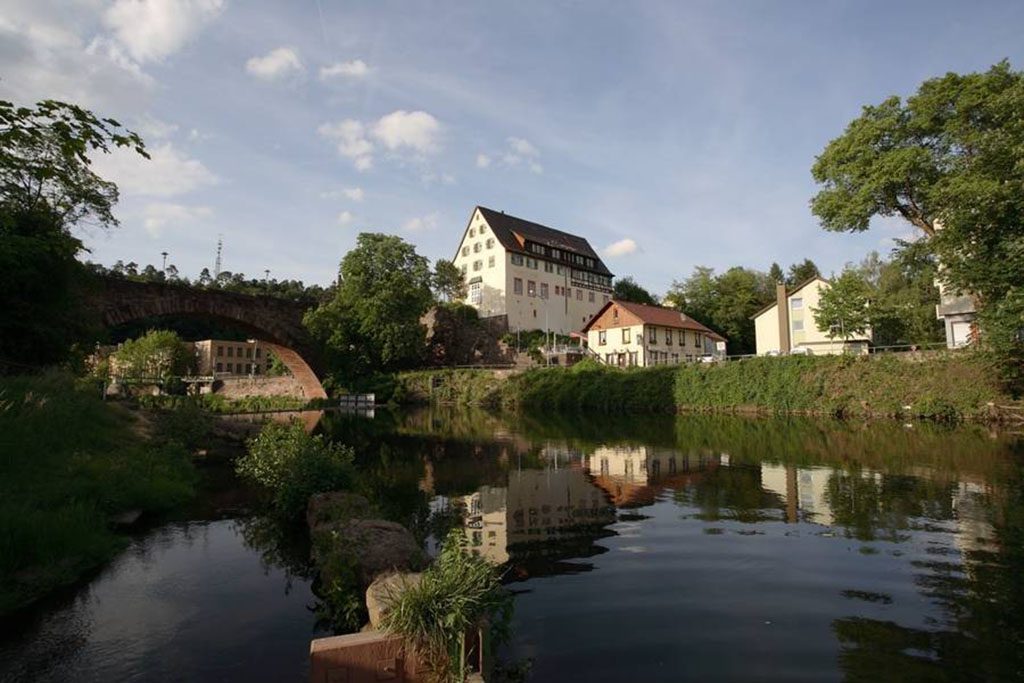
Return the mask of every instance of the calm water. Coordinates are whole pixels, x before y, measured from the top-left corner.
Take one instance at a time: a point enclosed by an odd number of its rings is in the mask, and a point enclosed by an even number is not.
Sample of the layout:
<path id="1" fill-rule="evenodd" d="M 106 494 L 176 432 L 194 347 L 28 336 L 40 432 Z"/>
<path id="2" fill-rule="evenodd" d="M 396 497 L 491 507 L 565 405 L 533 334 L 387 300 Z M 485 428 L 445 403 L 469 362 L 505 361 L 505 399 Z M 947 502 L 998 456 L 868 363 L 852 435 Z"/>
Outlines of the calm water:
<path id="1" fill-rule="evenodd" d="M 321 427 L 332 439 L 356 445 L 365 493 L 380 501 L 387 516 L 405 523 L 428 544 L 453 524 L 464 527 L 476 551 L 507 566 L 507 582 L 516 595 L 514 634 L 505 658 L 531 667 L 531 681 L 832 680 L 1009 681 L 1024 678 L 1024 451 L 1016 437 L 969 426 L 953 429 L 901 425 L 695 417 L 652 419 L 499 418 L 478 413 L 436 410 L 409 414 L 378 413 L 374 420 L 328 416 Z M 87 585 L 5 625 L 0 650 L 0 679 L 21 680 L 304 680 L 309 639 L 327 633 L 318 621 L 301 535 L 285 532 L 244 510 L 228 479 L 217 484 L 188 518 L 139 535 L 127 552 Z"/>

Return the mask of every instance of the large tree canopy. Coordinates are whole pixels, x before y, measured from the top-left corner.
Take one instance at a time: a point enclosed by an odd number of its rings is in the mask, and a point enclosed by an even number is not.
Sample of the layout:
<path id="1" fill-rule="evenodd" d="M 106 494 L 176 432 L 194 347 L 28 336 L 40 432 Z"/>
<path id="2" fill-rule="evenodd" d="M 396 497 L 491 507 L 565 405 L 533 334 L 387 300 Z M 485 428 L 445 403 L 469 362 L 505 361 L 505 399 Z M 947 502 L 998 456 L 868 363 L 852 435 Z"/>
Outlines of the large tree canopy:
<path id="1" fill-rule="evenodd" d="M 613 293 L 613 297 L 619 300 L 649 305 L 657 305 L 657 300 L 650 292 L 636 282 L 633 277 L 628 276 L 618 279 L 614 284 Z"/>
<path id="2" fill-rule="evenodd" d="M 926 81 L 906 102 L 895 96 L 876 106 L 867 106 L 839 138 L 831 141 L 812 167 L 812 175 L 823 187 L 810 204 L 825 230 L 864 231 L 874 216 L 900 216 L 921 231 L 940 264 L 939 275 L 952 289 L 973 295 L 978 303 L 986 332 L 997 347 L 1014 355 L 1022 354 L 1019 336 L 1024 328 L 1024 96 L 1024 76 L 1004 61 L 981 73 L 947 75 Z"/>
<path id="3" fill-rule="evenodd" d="M 675 282 L 666 297 L 666 301 L 683 312 L 727 337 L 730 354 L 754 353 L 756 346 L 752 315 L 773 299 L 775 284 L 765 272 L 739 267 L 734 267 L 719 275 L 707 267 L 697 267 L 689 278 L 681 282 Z"/>
<path id="4" fill-rule="evenodd" d="M 327 349 L 331 369 L 337 380 L 343 383 L 372 374 L 414 366 L 421 360 L 425 351 L 425 328 L 419 321 L 434 300 L 431 290 L 432 276 L 427 259 L 416 252 L 413 246 L 396 236 L 363 232 L 358 236 L 356 247 L 345 255 L 340 266 L 340 281 L 334 297 L 306 315 L 306 325 Z"/>
<path id="5" fill-rule="evenodd" d="M 99 177 L 90 168 L 90 154 L 106 152 L 113 147 L 130 147 L 145 156 L 142 140 L 112 119 L 101 119 L 78 106 L 52 101 L 40 102 L 35 108 L 19 107 L 0 100 L 0 312 L 0 359 L 28 365 L 46 364 L 61 360 L 86 329 L 86 322 L 71 294 L 82 269 L 74 258 L 83 248 L 72 229 L 86 223 L 106 228 L 117 224 L 112 209 L 117 199 L 117 187 Z"/>

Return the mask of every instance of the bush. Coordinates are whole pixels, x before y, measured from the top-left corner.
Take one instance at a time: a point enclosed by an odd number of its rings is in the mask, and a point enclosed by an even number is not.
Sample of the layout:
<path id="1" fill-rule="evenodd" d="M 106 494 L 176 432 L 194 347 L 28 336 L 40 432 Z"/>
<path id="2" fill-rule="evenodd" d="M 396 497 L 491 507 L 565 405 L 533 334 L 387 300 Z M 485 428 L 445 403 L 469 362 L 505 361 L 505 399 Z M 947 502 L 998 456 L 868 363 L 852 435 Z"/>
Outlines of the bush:
<path id="1" fill-rule="evenodd" d="M 389 597 L 389 610 L 384 614 L 382 627 L 385 631 L 403 636 L 416 650 L 422 660 L 430 664 L 436 679 L 442 681 L 466 681 L 466 664 L 472 653 L 467 652 L 467 634 L 486 627 L 495 645 L 507 637 L 513 606 L 511 594 L 502 587 L 498 570 L 484 559 L 468 552 L 465 534 L 461 529 L 453 529 L 446 538 L 439 557 L 422 575 L 422 580 Z"/>
<path id="2" fill-rule="evenodd" d="M 503 388 L 503 404 L 524 409 L 555 409 L 577 411 L 620 412 L 674 412 L 673 388 L 676 366 L 662 366 L 651 368 L 633 368 L 621 369 L 584 361 L 570 368 L 536 368 L 510 378 Z"/>
<path id="3" fill-rule="evenodd" d="M 322 436 L 308 435 L 300 423 L 294 422 L 284 424 L 271 422 L 265 425 L 258 436 L 249 441 L 246 455 L 237 461 L 236 470 L 240 475 L 265 487 L 271 492 L 273 508 L 288 518 L 299 518 L 304 513 L 309 497 L 316 493 L 350 488 L 353 477 L 353 452 L 351 448 L 326 441 Z"/>

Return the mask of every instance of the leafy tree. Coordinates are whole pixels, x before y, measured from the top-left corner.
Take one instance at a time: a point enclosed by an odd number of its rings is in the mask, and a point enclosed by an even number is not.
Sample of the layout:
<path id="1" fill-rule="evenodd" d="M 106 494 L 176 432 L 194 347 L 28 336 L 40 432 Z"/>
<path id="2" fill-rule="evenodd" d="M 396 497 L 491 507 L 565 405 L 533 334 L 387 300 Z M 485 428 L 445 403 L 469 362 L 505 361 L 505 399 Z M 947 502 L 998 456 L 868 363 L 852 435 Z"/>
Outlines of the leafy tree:
<path id="1" fill-rule="evenodd" d="M 20 363 L 45 364 L 63 360 L 73 343 L 84 335 L 89 326 L 72 294 L 83 273 L 75 258 L 84 246 L 71 230 L 85 223 L 105 229 L 117 225 L 111 209 L 117 200 L 117 188 L 92 172 L 90 154 L 107 152 L 116 147 L 129 147 L 146 156 L 142 140 L 112 119 L 102 119 L 75 105 L 48 100 L 31 107 L 17 107 L 8 101 L 0 101 L 0 311 L 0 357 Z"/>
<path id="2" fill-rule="evenodd" d="M 939 276 L 952 290 L 971 294 L 976 300 L 984 329 L 988 329 L 990 342 L 1006 357 L 1005 367 L 1011 371 L 1024 367 L 1024 346 L 1019 337 L 1024 324 L 1024 275 L 1024 123 L 1024 73 L 1013 71 L 1005 60 L 984 73 L 950 74 L 925 81 L 914 95 L 904 101 L 894 96 L 877 105 L 865 107 L 860 117 L 851 122 L 843 134 L 829 143 L 812 168 L 813 176 L 823 187 L 810 204 L 826 230 L 853 232 L 865 231 L 874 216 L 899 216 L 920 230 L 941 265 Z M 1010 380 L 1024 380 L 1019 374 Z"/>
<path id="3" fill-rule="evenodd" d="M 619 300 L 649 305 L 657 305 L 657 300 L 652 294 L 636 282 L 633 277 L 628 276 L 617 280 L 614 284 L 613 293 L 613 297 Z"/>
<path id="4" fill-rule="evenodd" d="M 856 336 L 864 335 L 871 326 L 870 298 L 871 287 L 860 273 L 853 269 L 847 269 L 838 278 L 834 278 L 830 286 L 821 292 L 818 308 L 812 310 L 816 326 L 831 339 L 838 337 L 848 340 Z"/>
<path id="5" fill-rule="evenodd" d="M 332 298 L 306 314 L 305 322 L 310 331 L 325 347 L 333 374 L 338 380 L 366 377 L 375 372 L 384 372 L 413 366 L 421 361 L 425 352 L 425 329 L 420 320 L 433 301 L 431 289 L 432 278 L 427 259 L 416 253 L 414 247 L 397 236 L 362 232 L 357 239 L 357 246 L 343 258 L 340 268 L 340 283 Z"/>
<path id="6" fill-rule="evenodd" d="M 938 292 L 934 285 L 936 274 L 935 258 L 927 251 L 925 242 L 902 243 L 894 252 L 891 260 L 884 260 L 874 251 L 857 266 L 857 270 L 871 287 L 871 325 L 875 344 L 882 346 L 935 343 L 944 340 L 943 326 L 935 315 L 935 307 L 938 302 Z"/>
<path id="7" fill-rule="evenodd" d="M 175 332 L 164 330 L 151 330 L 142 337 L 124 342 L 118 350 L 113 354 L 111 368 L 115 375 L 128 377 L 167 378 L 188 374 L 194 363 L 194 358 L 188 347 Z"/>
<path id="8" fill-rule="evenodd" d="M 466 297 L 466 288 L 465 279 L 459 268 L 450 260 L 440 259 L 435 262 L 433 280 L 433 287 L 436 293 L 438 300 L 450 302 L 461 300 Z"/>
<path id="9" fill-rule="evenodd" d="M 696 267 L 690 278 L 682 282 L 675 282 L 665 298 L 676 308 L 727 337 L 731 353 L 738 354 L 754 353 L 756 345 L 752 316 L 774 298 L 774 284 L 764 272 L 738 267 L 734 267 L 716 277 L 713 269 L 706 267 Z"/>
<path id="10" fill-rule="evenodd" d="M 790 286 L 798 285 L 814 277 L 820 277 L 820 272 L 816 264 L 810 259 L 805 259 L 804 262 L 792 264 L 789 269 L 786 279 L 786 284 Z"/>

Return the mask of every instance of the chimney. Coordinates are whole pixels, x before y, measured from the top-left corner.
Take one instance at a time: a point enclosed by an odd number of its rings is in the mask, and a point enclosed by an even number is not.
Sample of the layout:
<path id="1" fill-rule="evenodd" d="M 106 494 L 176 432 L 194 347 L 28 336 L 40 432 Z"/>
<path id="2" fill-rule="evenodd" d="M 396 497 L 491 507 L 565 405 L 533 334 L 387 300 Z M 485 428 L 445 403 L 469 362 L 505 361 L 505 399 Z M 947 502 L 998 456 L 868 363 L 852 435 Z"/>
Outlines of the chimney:
<path id="1" fill-rule="evenodd" d="M 778 283 L 776 288 L 777 308 L 778 313 L 780 353 L 786 354 L 790 352 L 791 348 L 788 300 L 786 289 L 786 285 L 782 283 Z"/>

